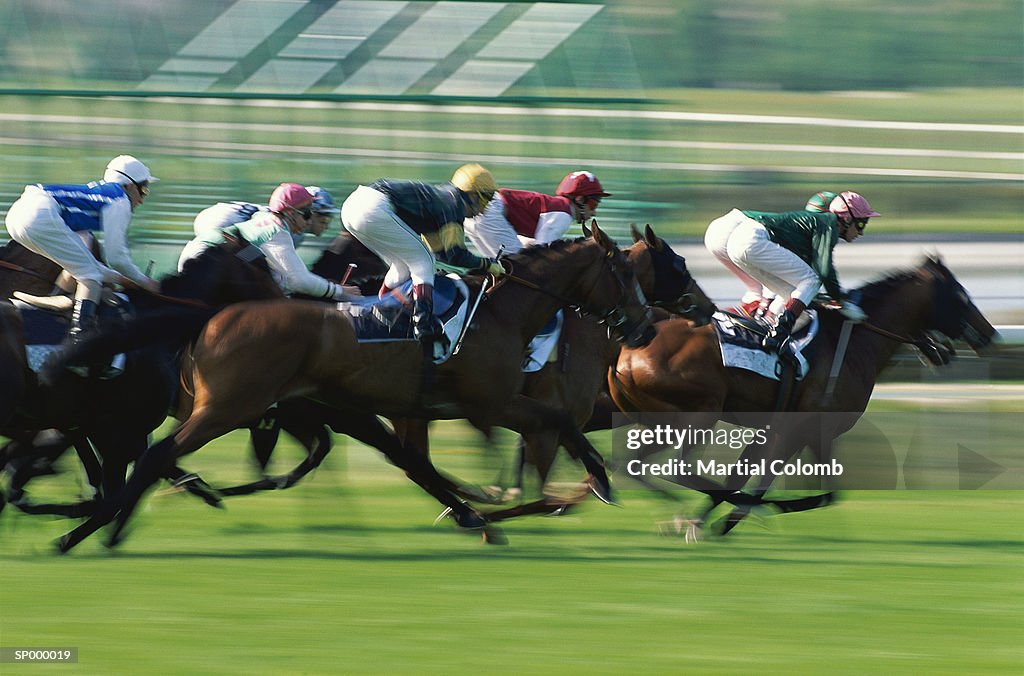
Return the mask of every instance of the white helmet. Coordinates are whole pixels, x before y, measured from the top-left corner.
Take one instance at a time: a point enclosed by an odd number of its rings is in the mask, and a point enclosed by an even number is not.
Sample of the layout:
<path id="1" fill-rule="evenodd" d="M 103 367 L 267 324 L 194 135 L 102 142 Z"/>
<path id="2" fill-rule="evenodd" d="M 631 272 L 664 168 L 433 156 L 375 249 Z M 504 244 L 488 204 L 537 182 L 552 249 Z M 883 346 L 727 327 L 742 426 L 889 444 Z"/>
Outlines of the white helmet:
<path id="1" fill-rule="evenodd" d="M 151 174 L 149 168 L 135 157 L 128 155 L 121 155 L 109 161 L 103 176 L 103 181 L 127 185 L 132 184 L 139 185 L 160 180 Z"/>

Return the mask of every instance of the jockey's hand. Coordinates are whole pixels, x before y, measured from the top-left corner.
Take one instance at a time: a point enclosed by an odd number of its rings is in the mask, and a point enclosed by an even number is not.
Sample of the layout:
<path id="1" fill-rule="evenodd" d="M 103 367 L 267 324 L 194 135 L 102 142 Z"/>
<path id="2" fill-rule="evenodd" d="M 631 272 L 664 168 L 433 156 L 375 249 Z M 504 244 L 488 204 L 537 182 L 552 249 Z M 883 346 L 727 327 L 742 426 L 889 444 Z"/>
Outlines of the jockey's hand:
<path id="1" fill-rule="evenodd" d="M 341 285 L 342 292 L 347 296 L 352 297 L 361 297 L 362 295 L 361 291 L 359 287 L 354 285 Z"/>
<path id="2" fill-rule="evenodd" d="M 849 300 L 843 302 L 839 310 L 841 314 L 849 320 L 859 323 L 867 319 L 867 315 L 859 306 Z"/>
<path id="3" fill-rule="evenodd" d="M 506 271 L 499 261 L 493 261 L 486 266 L 485 270 L 492 275 L 497 279 L 506 274 Z"/>
<path id="4" fill-rule="evenodd" d="M 144 289 L 152 293 L 156 294 L 160 293 L 160 283 L 154 279 L 146 277 L 139 285 Z"/>

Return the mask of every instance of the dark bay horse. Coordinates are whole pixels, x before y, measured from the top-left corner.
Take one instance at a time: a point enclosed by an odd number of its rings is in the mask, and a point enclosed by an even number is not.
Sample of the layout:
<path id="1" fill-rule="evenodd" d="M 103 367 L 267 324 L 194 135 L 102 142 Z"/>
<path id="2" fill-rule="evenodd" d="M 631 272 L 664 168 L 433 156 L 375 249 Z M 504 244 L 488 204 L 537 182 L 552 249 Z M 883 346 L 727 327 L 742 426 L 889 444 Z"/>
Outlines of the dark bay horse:
<path id="1" fill-rule="evenodd" d="M 272 301 L 238 304 L 225 309 L 207 324 L 194 348 L 192 366 L 195 389 L 193 412 L 173 434 L 149 449 L 136 465 L 124 492 L 61 540 L 59 549 L 66 551 L 110 521 L 117 519 L 109 544 L 117 544 L 122 529 L 142 495 L 177 457 L 197 450 L 210 441 L 260 415 L 275 402 L 296 397 L 309 397 L 346 411 L 366 424 L 364 431 L 389 458 L 438 501 L 451 509 L 459 526 L 481 528 L 486 520 L 452 493 L 450 485 L 429 462 L 398 442 L 374 416 L 438 419 L 464 418 L 483 432 L 499 426 L 523 432 L 557 428 L 569 453 L 590 471 L 595 494 L 610 501 L 610 489 L 600 456 L 564 413 L 522 395 L 521 357 L 528 343 L 560 306 L 575 304 L 605 320 L 614 334 L 631 346 L 641 346 L 652 336 L 649 313 L 624 254 L 596 226 L 590 238 L 534 247 L 505 260 L 510 272 L 481 305 L 459 354 L 435 368 L 416 343 L 358 343 L 349 316 L 328 306 L 298 301 Z"/>
<path id="2" fill-rule="evenodd" d="M 62 270 L 60 265 L 28 249 L 13 240 L 0 247 L 0 303 L 8 300 L 14 291 L 20 291 L 34 295 L 46 295 L 51 292 Z M 94 244 L 93 253 L 98 255 L 98 246 Z"/>
<path id="3" fill-rule="evenodd" d="M 785 459 L 807 447 L 820 457 L 827 457 L 834 439 L 852 428 L 867 406 L 877 378 L 900 345 L 922 343 L 926 331 L 936 331 L 951 339 L 963 339 L 977 352 L 989 347 L 995 332 L 950 270 L 937 258 L 928 257 L 915 269 L 894 273 L 856 290 L 858 302 L 870 317 L 867 323 L 854 325 L 837 373 L 833 369 L 844 320 L 837 311 L 819 310 L 820 328 L 807 376 L 795 386 L 788 411 L 848 414 L 821 417 L 821 425 L 785 432 L 785 436 L 773 438 L 772 458 Z M 730 421 L 739 413 L 774 411 L 779 383 L 745 370 L 725 367 L 713 326 L 697 327 L 684 320 L 670 320 L 656 324 L 657 336 L 645 348 L 624 348 L 608 378 L 611 397 L 624 412 L 685 412 L 696 427 L 713 426 L 716 420 Z M 757 493 L 764 495 L 772 476 L 763 477 Z M 727 529 L 746 513 L 741 507 L 726 524 Z M 718 502 L 727 491 L 712 498 L 712 508 Z"/>
<path id="4" fill-rule="evenodd" d="M 607 329 L 592 319 L 571 311 L 565 313 L 558 358 L 537 371 L 525 375 L 522 394 L 568 413 L 580 429 L 590 419 L 595 403 L 605 386 L 607 370 L 618 355 L 619 343 L 608 336 Z M 633 245 L 625 252 L 650 306 L 693 318 L 699 323 L 707 323 L 716 308 L 694 281 L 681 257 L 647 224 L 643 232 L 631 225 Z M 265 478 L 249 484 L 219 489 L 222 495 L 241 495 L 257 491 L 290 487 L 320 463 L 329 448 L 329 441 L 318 435 L 323 423 L 339 415 L 326 407 L 304 399 L 280 403 L 269 422 L 273 424 L 253 430 L 253 446 L 261 469 L 265 469 L 276 439 L 276 424 L 284 424 L 290 433 L 307 448 L 308 454 L 301 464 L 286 475 Z M 376 292 L 387 266 L 371 252 L 349 236 L 341 235 L 312 268 L 322 276 L 337 280 L 344 274 L 348 263 L 356 262 L 369 295 Z M 558 434 L 549 431 L 523 434 L 513 487 L 521 487 L 524 464 L 535 467 L 543 487 L 559 446 Z M 428 422 L 420 419 L 400 419 L 392 421 L 400 438 L 429 455 Z M 474 487 L 460 487 L 459 493 L 470 500 L 490 502 L 495 498 Z M 589 429 L 600 429 L 611 425 L 609 416 L 601 424 L 592 423 Z"/>
<path id="5" fill-rule="evenodd" d="M 563 357 L 526 377 L 523 394 L 568 411 L 579 428 L 589 431 L 608 428 L 612 425 L 610 415 L 594 418 L 595 404 L 604 396 L 608 370 L 618 358 L 620 343 L 609 339 L 606 331 L 593 321 L 568 313 L 563 327 L 564 341 L 567 351 Z M 642 232 L 631 225 L 633 244 L 628 250 L 628 257 L 649 304 L 661 311 L 662 316 L 684 317 L 698 326 L 706 324 L 717 308 L 697 284 L 687 269 L 685 259 L 678 255 L 648 224 Z M 529 465 L 535 469 L 542 486 L 546 482 L 558 448 L 558 440 L 548 433 L 523 434 L 520 460 L 514 485 L 521 488 L 523 465 Z"/>
<path id="6" fill-rule="evenodd" d="M 13 364 L 2 372 L 6 384 L 20 384 L 20 396 L 12 403 L 16 408 L 0 429 L 1 434 L 14 440 L 0 460 L 5 463 L 38 451 L 31 442 L 39 431 L 52 428 L 64 432 L 68 441 L 87 441 L 102 457 L 101 495 L 113 495 L 123 484 L 128 464 L 146 449 L 149 434 L 163 422 L 177 393 L 179 366 L 177 346 L 156 343 L 128 352 L 123 375 L 109 380 L 82 378 L 61 368 L 48 369 L 46 378 L 39 378 L 27 368 L 19 315 L 11 305 L 0 305 L 5 320 L 0 338 L 0 358 Z M 129 291 L 139 316 L 159 315 L 172 307 L 180 326 L 190 326 L 194 334 L 225 303 L 249 298 L 280 297 L 281 293 L 268 274 L 234 256 L 228 247 L 219 247 L 190 262 L 182 273 L 161 280 L 162 298 L 140 291 Z M 21 506 L 27 511 L 81 515 L 91 507 L 90 501 L 73 505 Z M 167 478 L 178 479 L 186 473 L 174 466 L 168 470 Z M 57 442 L 48 449 L 58 455 L 67 447 Z M 19 490 L 27 476 L 12 484 L 12 489 Z M 201 489 L 197 492 L 209 501 L 215 498 Z M 116 325 L 107 329 L 117 333 Z"/>

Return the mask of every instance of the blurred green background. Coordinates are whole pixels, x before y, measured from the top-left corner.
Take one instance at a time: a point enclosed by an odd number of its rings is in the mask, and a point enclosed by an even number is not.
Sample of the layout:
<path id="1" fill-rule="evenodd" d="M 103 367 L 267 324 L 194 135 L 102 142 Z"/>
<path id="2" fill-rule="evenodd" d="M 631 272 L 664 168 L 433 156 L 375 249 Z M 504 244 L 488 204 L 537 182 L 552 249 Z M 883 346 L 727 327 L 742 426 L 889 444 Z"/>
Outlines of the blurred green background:
<path id="1" fill-rule="evenodd" d="M 95 181 L 115 154 L 134 153 L 162 179 L 132 220 L 133 253 L 169 271 L 198 211 L 221 199 L 263 201 L 281 180 L 325 186 L 341 200 L 356 186 L 386 175 L 443 182 L 465 161 L 484 162 L 504 186 L 550 192 L 571 169 L 592 169 L 612 194 L 599 208 L 600 223 L 621 239 L 630 222 L 650 222 L 669 239 L 698 238 L 710 220 L 733 207 L 792 210 L 820 189 L 858 189 L 885 216 L 872 224 L 872 238 L 994 233 L 1005 240 L 1024 233 L 1024 4 L 1017 0 L 626 0 L 600 3 L 364 2 L 357 0 L 6 0 L 0 8 L 0 218 L 27 183 Z M 342 447 L 316 476 L 290 492 L 237 500 L 225 514 L 178 495 L 150 500 L 123 552 L 111 557 L 93 540 L 66 559 L 50 555 L 50 544 L 69 524 L 5 513 L 0 521 L 0 645 L 79 646 L 81 673 L 597 673 L 710 671 L 720 673 L 1019 673 L 1024 670 L 1021 501 L 1018 491 L 854 492 L 835 508 L 772 520 L 768 533 L 745 523 L 730 540 L 694 547 L 655 535 L 655 523 L 696 508 L 694 495 L 678 506 L 638 491 L 622 490 L 624 510 L 588 504 L 575 516 L 509 524 L 512 547 L 498 550 L 429 526 L 437 506 L 369 450 L 338 437 Z M 510 459 L 514 438 L 499 434 L 497 450 L 481 456 L 478 437 L 459 422 L 437 425 L 436 458 L 441 467 L 484 483 Z M 236 433 L 201 451 L 186 464 L 217 484 L 248 477 L 243 435 Z M 67 498 L 82 481 L 73 472 L 41 483 L 38 495 Z M 561 459 L 557 478 L 575 481 L 581 469 Z M 293 444 L 278 459 L 278 470 L 299 458 Z M 934 401 L 911 401 L 908 417 Z"/>
<path id="2" fill-rule="evenodd" d="M 263 200 L 282 179 L 325 186 L 342 199 L 356 186 L 385 175 L 443 181 L 465 161 L 482 161 L 505 186 L 551 192 L 568 170 L 591 168 L 613 195 L 598 212 L 603 225 L 622 237 L 629 222 L 649 222 L 671 238 L 700 236 L 708 221 L 735 206 L 768 210 L 796 209 L 818 189 L 857 189 L 886 216 L 873 233 L 1021 232 L 1024 201 L 1024 9 L 1020 2 L 688 2 L 528 3 L 242 0 L 230 2 L 5 3 L 0 11 L 3 160 L 0 166 L 0 205 L 9 205 L 27 182 L 95 180 L 111 155 L 135 153 L 163 180 L 134 219 L 134 238 L 183 242 L 194 214 L 217 199 Z"/>

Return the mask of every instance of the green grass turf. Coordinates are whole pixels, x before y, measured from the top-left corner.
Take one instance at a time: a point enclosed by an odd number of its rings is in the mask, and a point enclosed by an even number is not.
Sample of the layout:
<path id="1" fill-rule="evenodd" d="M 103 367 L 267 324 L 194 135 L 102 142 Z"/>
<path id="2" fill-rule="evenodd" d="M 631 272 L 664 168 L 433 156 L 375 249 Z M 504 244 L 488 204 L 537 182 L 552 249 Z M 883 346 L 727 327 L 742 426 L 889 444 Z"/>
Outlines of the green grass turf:
<path id="1" fill-rule="evenodd" d="M 767 530 L 745 523 L 730 538 L 693 545 L 656 534 L 656 522 L 670 518 L 679 507 L 644 492 L 623 491 L 621 509 L 588 502 L 574 515 L 508 522 L 509 547 L 490 547 L 445 525 L 430 527 L 438 507 L 368 449 L 339 439 L 338 449 L 318 473 L 292 491 L 232 499 L 226 511 L 215 511 L 184 495 L 150 497 L 126 543 L 113 554 L 91 539 L 65 558 L 51 554 L 51 544 L 68 523 L 6 512 L 0 518 L 0 645 L 79 647 L 78 673 L 676 673 L 692 671 L 727 673 L 1019 673 L 1024 666 L 1022 496 L 1017 492 L 850 492 L 835 508 L 773 518 Z M 479 482 L 493 475 L 494 457 L 482 458 L 461 423 L 447 423 L 439 426 L 437 464 Z M 217 484 L 247 477 L 241 454 L 245 437 L 237 432 L 190 457 L 187 464 Z M 69 479 L 63 476 L 42 487 L 42 493 L 67 491 Z M 579 470 L 563 461 L 560 478 L 579 477 Z M 31 673 L 67 673 L 67 667 L 39 666 Z M 279 469 L 295 459 L 296 450 L 283 450 Z M 5 664 L 4 673 L 28 673 Z"/>

